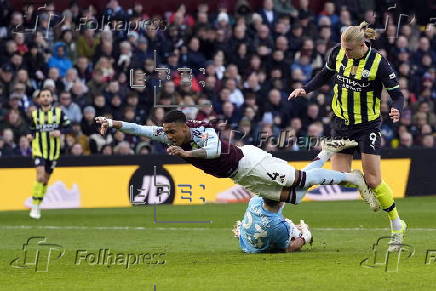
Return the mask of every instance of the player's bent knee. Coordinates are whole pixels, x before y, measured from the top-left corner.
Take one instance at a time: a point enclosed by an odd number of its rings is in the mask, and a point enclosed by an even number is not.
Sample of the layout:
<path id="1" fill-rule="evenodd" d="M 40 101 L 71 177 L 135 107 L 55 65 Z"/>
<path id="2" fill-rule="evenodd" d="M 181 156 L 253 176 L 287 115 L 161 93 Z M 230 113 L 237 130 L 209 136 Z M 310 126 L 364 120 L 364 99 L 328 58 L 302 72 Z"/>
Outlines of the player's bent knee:
<path id="1" fill-rule="evenodd" d="M 381 184 L 381 178 L 376 176 L 377 175 L 365 175 L 365 181 L 367 185 L 371 188 L 375 188 L 379 185 Z"/>

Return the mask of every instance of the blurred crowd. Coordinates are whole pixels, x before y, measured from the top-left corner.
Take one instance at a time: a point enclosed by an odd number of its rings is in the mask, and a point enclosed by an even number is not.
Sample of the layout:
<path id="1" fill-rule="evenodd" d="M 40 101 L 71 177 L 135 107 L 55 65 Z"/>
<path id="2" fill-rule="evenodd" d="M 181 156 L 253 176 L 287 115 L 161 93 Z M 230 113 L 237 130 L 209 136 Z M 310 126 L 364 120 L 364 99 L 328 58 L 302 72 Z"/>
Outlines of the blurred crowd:
<path id="1" fill-rule="evenodd" d="M 435 99 L 436 28 L 409 21 L 399 25 L 394 16 L 377 9 L 375 1 L 351 1 L 341 0 L 326 2 L 320 12 L 309 10 L 309 0 L 292 1 L 288 0 L 264 0 L 259 7 L 253 7 L 248 1 L 237 0 L 234 7 L 223 7 L 212 11 L 207 4 L 200 4 L 189 12 L 183 4 L 175 11 L 170 11 L 162 15 L 149 15 L 141 3 L 137 2 L 131 7 L 122 7 L 117 0 L 109 0 L 104 11 L 98 11 L 91 4 L 81 8 L 74 0 L 65 11 L 57 11 L 55 2 L 48 2 L 43 9 L 33 6 L 23 7 L 22 11 L 13 9 L 8 0 L 2 0 L 0 4 L 0 114 L 0 156 L 31 156 L 30 142 L 25 136 L 28 131 L 31 113 L 36 107 L 35 95 L 38 89 L 50 88 L 54 94 L 56 105 L 61 107 L 72 122 L 73 132 L 62 137 L 62 154 L 80 155 L 99 154 L 143 154 L 164 152 L 163 146 L 147 139 L 116 132 L 101 136 L 94 121 L 94 116 L 108 116 L 114 119 L 148 125 L 160 125 L 165 113 L 173 108 L 165 106 L 178 104 L 190 119 L 213 121 L 219 128 L 222 139 L 232 139 L 234 143 L 259 145 L 268 150 L 308 150 L 308 139 L 330 135 L 332 85 L 328 84 L 305 97 L 290 101 L 286 100 L 292 89 L 300 87 L 313 77 L 324 65 L 330 48 L 339 42 L 341 32 L 346 26 L 357 25 L 364 20 L 380 28 L 386 23 L 386 30 L 378 29 L 378 39 L 372 43 L 390 62 L 398 74 L 401 89 L 406 99 L 406 105 L 399 123 L 394 125 L 387 116 L 390 100 L 385 90 L 382 97 L 382 141 L 385 148 L 435 147 L 436 112 Z M 265 136 L 281 136 L 291 142 L 279 142 L 275 139 L 265 139 Z"/>

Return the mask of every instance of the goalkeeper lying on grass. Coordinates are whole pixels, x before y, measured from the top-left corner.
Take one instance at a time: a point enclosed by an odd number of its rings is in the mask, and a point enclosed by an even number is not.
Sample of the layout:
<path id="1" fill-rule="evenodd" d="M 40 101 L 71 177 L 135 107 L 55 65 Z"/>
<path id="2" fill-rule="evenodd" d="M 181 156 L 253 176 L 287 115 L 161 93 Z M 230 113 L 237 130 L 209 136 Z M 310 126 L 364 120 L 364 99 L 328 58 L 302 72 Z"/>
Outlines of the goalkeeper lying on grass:
<path id="1" fill-rule="evenodd" d="M 300 250 L 306 243 L 313 243 L 312 235 L 307 224 L 302 220 L 296 225 L 290 220 L 285 218 L 281 213 L 285 203 L 276 201 L 263 197 L 255 196 L 250 199 L 248 206 L 244 215 L 243 221 L 237 221 L 233 229 L 234 236 L 239 238 L 240 247 L 244 252 L 249 253 L 282 252 L 292 252 Z M 308 188 L 298 187 L 296 190 L 296 204 L 300 204 L 307 192 Z M 323 166 L 325 161 L 321 161 L 316 159 L 301 170 L 306 171 L 315 168 L 319 168 Z M 322 145 L 327 148 L 327 143 Z"/>
<path id="2" fill-rule="evenodd" d="M 284 202 L 279 202 L 256 196 L 251 198 L 244 216 L 243 222 L 237 221 L 233 229 L 234 236 L 239 238 L 240 247 L 244 252 L 249 253 L 280 252 L 292 252 L 300 250 L 305 243 L 312 243 L 312 235 L 307 226 L 302 219 L 297 226 L 290 220 L 283 217 L 282 210 L 284 206 Z"/>

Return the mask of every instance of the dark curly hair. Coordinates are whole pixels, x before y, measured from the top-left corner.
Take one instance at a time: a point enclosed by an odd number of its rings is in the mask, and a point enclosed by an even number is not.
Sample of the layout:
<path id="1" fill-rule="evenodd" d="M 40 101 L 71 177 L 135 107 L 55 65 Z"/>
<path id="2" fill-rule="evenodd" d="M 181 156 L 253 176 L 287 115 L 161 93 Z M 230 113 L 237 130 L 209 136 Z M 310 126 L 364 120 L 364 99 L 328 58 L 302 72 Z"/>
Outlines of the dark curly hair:
<path id="1" fill-rule="evenodd" d="M 176 110 L 171 110 L 173 111 L 169 111 L 165 116 L 163 120 L 163 123 L 186 123 L 187 119 L 186 120 L 186 116 L 182 111 Z"/>

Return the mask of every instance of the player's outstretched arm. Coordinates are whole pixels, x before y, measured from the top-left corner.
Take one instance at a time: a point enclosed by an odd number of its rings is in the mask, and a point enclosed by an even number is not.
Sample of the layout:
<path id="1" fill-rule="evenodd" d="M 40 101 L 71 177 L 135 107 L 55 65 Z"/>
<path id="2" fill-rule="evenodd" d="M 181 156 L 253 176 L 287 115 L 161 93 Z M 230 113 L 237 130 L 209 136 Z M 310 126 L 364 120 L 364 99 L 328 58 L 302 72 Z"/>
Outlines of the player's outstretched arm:
<path id="1" fill-rule="evenodd" d="M 103 135 L 106 133 L 108 128 L 113 128 L 120 129 L 122 126 L 122 122 L 120 121 L 114 120 L 104 117 L 95 117 L 95 120 L 97 124 L 100 124 L 100 134 Z"/>
<path id="2" fill-rule="evenodd" d="M 293 98 L 300 97 L 298 96 L 303 96 L 307 94 L 304 88 L 298 88 L 294 90 L 293 90 L 289 96 L 288 99 L 289 100 Z"/>
<path id="3" fill-rule="evenodd" d="M 153 140 L 159 141 L 159 142 L 167 144 L 169 143 L 168 137 L 166 135 L 163 131 L 162 127 L 154 126 L 145 126 L 137 124 L 114 120 L 104 117 L 96 117 L 95 119 L 96 123 L 100 124 L 100 134 L 104 135 L 108 128 L 114 128 L 124 133 L 134 135 L 145 136 Z"/>
<path id="4" fill-rule="evenodd" d="M 288 100 L 301 96 L 303 96 L 319 88 L 325 84 L 334 76 L 336 72 L 334 68 L 335 68 L 335 62 L 336 56 L 340 49 L 340 44 L 333 48 L 329 54 L 326 64 L 320 72 L 302 88 L 297 88 L 289 95 Z"/>
<path id="5" fill-rule="evenodd" d="M 317 75 L 302 88 L 298 88 L 296 89 L 289 95 L 288 100 L 301 96 L 303 96 L 319 88 L 328 82 L 335 73 L 336 72 L 331 70 L 326 67 L 324 67 Z"/>
<path id="6" fill-rule="evenodd" d="M 167 152 L 171 155 L 180 156 L 178 157 L 187 158 L 202 158 L 206 159 L 207 157 L 207 152 L 206 150 L 202 148 L 190 151 L 184 151 L 181 147 L 172 145 L 174 146 L 168 146 Z"/>
<path id="7" fill-rule="evenodd" d="M 218 136 L 213 128 L 207 128 L 203 134 L 205 141 L 201 148 L 189 151 L 184 151 L 181 147 L 173 145 L 168 148 L 167 151 L 170 155 L 178 156 L 184 158 L 194 158 L 211 159 L 218 158 L 221 154 L 221 143 Z"/>
<path id="8" fill-rule="evenodd" d="M 288 252 L 293 252 L 298 251 L 307 243 L 312 244 L 313 238 L 312 240 L 312 235 L 309 229 L 309 226 L 303 221 L 305 220 L 300 220 L 300 224 L 294 225 L 293 225 L 292 221 L 288 220 L 287 220 L 290 225 L 292 224 L 293 226 L 291 230 L 291 237 L 292 237 L 288 247 L 287 247 L 285 251 Z"/>

